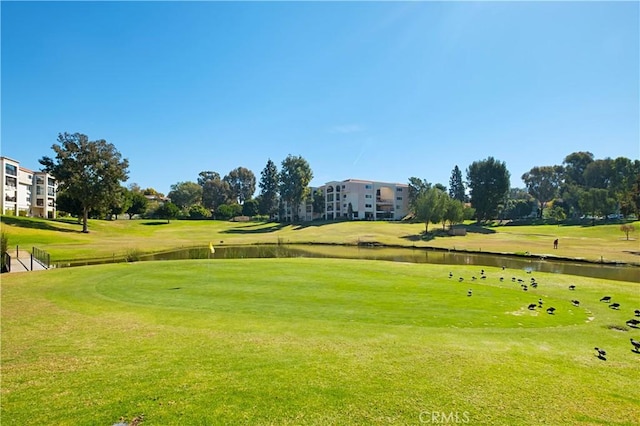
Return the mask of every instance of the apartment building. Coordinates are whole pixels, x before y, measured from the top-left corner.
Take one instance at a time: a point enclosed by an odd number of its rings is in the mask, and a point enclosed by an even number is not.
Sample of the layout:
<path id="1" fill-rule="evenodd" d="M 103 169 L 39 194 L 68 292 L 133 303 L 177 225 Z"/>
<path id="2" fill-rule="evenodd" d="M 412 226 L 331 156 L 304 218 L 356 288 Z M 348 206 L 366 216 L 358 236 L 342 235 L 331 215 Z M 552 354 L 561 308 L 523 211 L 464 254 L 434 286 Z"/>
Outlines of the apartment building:
<path id="1" fill-rule="evenodd" d="M 56 192 L 57 184 L 54 177 L 44 172 L 37 172 L 21 167 L 18 161 L 5 157 L 0 157 L 0 171 L 1 175 L 0 186 L 0 210 L 2 214 L 52 218 L 56 217 Z"/>
<path id="2" fill-rule="evenodd" d="M 343 218 L 353 220 L 402 220 L 409 212 L 408 184 L 390 183 L 353 179 L 348 179 L 343 181 L 334 181 L 326 183 L 322 188 L 325 200 L 324 217 L 328 220 Z"/>

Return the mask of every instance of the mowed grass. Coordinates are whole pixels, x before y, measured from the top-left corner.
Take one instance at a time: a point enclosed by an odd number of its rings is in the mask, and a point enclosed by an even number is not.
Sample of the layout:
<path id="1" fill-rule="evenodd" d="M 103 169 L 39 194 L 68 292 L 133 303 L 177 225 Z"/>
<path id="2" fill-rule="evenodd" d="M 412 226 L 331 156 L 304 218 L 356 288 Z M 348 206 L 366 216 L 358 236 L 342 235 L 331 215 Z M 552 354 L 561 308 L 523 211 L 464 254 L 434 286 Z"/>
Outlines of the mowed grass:
<path id="1" fill-rule="evenodd" d="M 550 225 L 528 226 L 499 226 L 486 228 L 469 225 L 467 236 L 430 235 L 425 238 L 423 223 L 369 221 L 335 222 L 312 222 L 301 224 L 281 224 L 269 222 L 182 221 L 126 220 L 108 221 L 90 220 L 88 234 L 81 233 L 81 226 L 74 221 L 8 217 L 2 218 L 2 230 L 8 234 L 10 247 L 20 246 L 29 250 L 35 246 L 50 253 L 53 261 L 68 261 L 92 258 L 123 258 L 133 252 L 148 253 L 185 247 L 205 247 L 211 242 L 216 245 L 277 244 L 300 243 L 348 244 L 371 243 L 407 247 L 428 247 L 489 253 L 503 253 L 576 259 L 600 262 L 618 262 L 640 265 L 640 246 L 637 239 L 640 231 L 640 222 L 635 222 L 636 231 L 628 241 L 619 224 L 607 224 L 595 226 L 564 226 Z M 553 240 L 559 238 L 559 249 L 553 250 Z M 430 225 L 431 230 L 441 229 L 441 225 Z"/>
<path id="2" fill-rule="evenodd" d="M 531 280 L 525 271 L 485 267 L 487 279 L 478 279 L 481 267 L 393 263 L 378 261 L 300 258 L 172 261 L 119 264 L 2 275 L 2 425 L 107 425 L 144 415 L 144 425 L 269 424 L 415 424 L 432 420 L 434 413 L 474 424 L 637 424 L 640 405 L 637 388 L 640 378 L 640 355 L 631 351 L 630 336 L 640 340 L 640 330 L 624 326 L 640 306 L 639 284 L 543 273 L 534 275 L 540 287 L 525 292 L 510 277 Z M 526 308 L 540 299 L 557 309 L 554 315 Z M 622 305 L 619 311 L 598 300 L 606 294 Z M 606 362 L 595 357 L 595 346 L 608 350 Z M 571 306 L 570 299 L 580 299 L 580 307 Z"/>

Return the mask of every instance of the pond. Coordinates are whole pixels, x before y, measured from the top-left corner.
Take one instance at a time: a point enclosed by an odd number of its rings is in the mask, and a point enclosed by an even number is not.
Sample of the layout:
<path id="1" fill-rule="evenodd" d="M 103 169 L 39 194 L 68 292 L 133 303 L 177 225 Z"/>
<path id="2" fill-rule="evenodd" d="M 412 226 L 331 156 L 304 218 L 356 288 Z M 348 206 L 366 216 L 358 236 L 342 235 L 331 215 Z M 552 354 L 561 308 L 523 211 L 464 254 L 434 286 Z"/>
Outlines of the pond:
<path id="1" fill-rule="evenodd" d="M 139 256 L 137 261 L 164 260 L 197 259 L 278 258 L 306 257 L 311 258 L 338 258 L 361 259 L 417 263 L 492 266 L 526 270 L 583 276 L 624 281 L 640 282 L 640 268 L 632 266 L 621 266 L 573 261 L 564 261 L 544 259 L 536 257 L 513 256 L 456 252 L 414 248 L 369 247 L 357 246 L 326 245 L 255 245 L 251 246 L 216 246 L 213 255 L 207 247 L 184 248 L 165 252 Z M 56 266 L 76 266 L 108 262 L 102 261 L 86 261 Z"/>

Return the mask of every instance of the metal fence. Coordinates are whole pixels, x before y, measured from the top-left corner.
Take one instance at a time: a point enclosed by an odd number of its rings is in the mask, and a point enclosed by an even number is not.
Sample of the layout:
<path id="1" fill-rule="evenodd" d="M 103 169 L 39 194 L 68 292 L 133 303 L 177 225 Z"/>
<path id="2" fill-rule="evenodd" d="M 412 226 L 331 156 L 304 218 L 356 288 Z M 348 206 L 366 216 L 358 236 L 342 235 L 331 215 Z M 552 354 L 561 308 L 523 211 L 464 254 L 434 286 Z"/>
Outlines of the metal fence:
<path id="1" fill-rule="evenodd" d="M 46 268 L 48 269 L 50 266 L 50 254 L 43 250 L 36 248 L 38 247 L 33 247 L 32 250 L 32 254 L 33 258 Z"/>

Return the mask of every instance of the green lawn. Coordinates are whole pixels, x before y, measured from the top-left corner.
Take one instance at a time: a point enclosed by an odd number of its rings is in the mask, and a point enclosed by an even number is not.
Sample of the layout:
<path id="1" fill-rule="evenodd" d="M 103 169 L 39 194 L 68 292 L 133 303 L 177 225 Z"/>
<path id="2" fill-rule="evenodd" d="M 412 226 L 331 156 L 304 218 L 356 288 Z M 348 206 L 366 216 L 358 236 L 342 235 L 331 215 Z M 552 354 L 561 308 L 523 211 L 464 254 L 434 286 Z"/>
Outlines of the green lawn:
<path id="1" fill-rule="evenodd" d="M 296 225 L 269 223 L 238 223 L 218 221 L 161 221 L 145 220 L 89 221 L 90 234 L 81 233 L 81 225 L 71 221 L 54 221 L 32 218 L 6 217 L 2 218 L 2 230 L 8 234 L 10 247 L 18 245 L 28 249 L 35 246 L 50 253 L 54 261 L 65 261 L 100 257 L 105 258 L 122 258 L 131 253 L 167 250 L 183 247 L 206 246 L 210 243 L 226 245 L 296 243 L 354 244 L 372 242 L 395 246 L 440 248 L 499 253 L 514 253 L 563 258 L 578 258 L 592 261 L 619 262 L 640 265 L 640 246 L 636 238 L 640 233 L 640 222 L 634 223 L 638 231 L 628 242 L 625 235 L 619 230 L 620 224 L 609 224 L 594 226 L 562 226 L 552 225 L 530 226 L 502 226 L 483 228 L 470 225 L 467 236 L 430 235 L 428 239 L 423 237 L 424 225 L 419 223 L 391 222 L 315 222 Z M 553 250 L 553 241 L 557 237 L 560 242 L 558 250 Z M 432 225 L 430 229 L 442 229 L 437 225 Z"/>
<path id="2" fill-rule="evenodd" d="M 640 306 L 639 284 L 543 273 L 534 275 L 540 286 L 525 292 L 509 278 L 531 279 L 524 271 L 484 267 L 488 279 L 479 279 L 480 267 L 393 263 L 378 261 L 298 258 L 141 262 L 3 275 L 1 287 L 2 425 L 110 425 L 144 415 L 144 425 L 269 424 L 434 424 L 433 418 L 466 421 L 470 424 L 637 424 L 640 408 L 637 387 L 640 382 L 640 354 L 632 353 L 629 338 L 640 339 L 640 330 L 624 326 Z M 526 308 L 540 299 L 557 310 L 554 315 Z M 598 300 L 605 294 L 622 305 L 619 311 Z M 608 350 L 606 362 L 595 357 L 595 346 Z M 580 308 L 569 303 L 573 298 L 581 300 Z"/>

